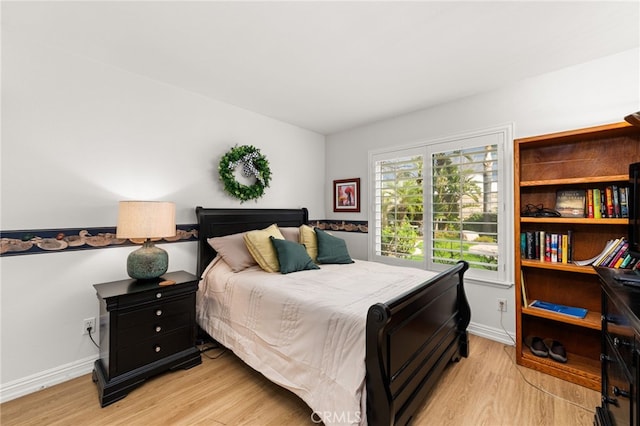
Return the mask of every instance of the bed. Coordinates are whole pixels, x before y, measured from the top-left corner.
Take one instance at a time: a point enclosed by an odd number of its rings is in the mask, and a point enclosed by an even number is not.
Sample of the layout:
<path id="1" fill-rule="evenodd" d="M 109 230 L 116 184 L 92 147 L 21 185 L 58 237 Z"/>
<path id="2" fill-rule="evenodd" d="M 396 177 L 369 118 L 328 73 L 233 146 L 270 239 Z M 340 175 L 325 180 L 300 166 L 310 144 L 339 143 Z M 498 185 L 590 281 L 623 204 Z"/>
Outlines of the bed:
<path id="1" fill-rule="evenodd" d="M 313 410 L 311 421 L 331 424 L 404 425 L 410 423 L 416 411 L 436 386 L 442 373 L 450 362 L 456 362 L 469 354 L 467 330 L 470 319 L 470 311 L 462 280 L 469 265 L 462 260 L 444 272 L 436 273 L 357 260 L 349 265 L 319 265 L 321 270 L 309 270 L 290 274 L 268 273 L 255 267 L 236 273 L 226 266 L 209 243 L 208 239 L 264 229 L 274 224 L 281 228 L 292 229 L 308 223 L 307 209 L 221 209 L 196 207 L 199 229 L 197 270 L 201 280 L 197 306 L 197 319 L 200 327 L 214 339 L 230 349 L 250 366 L 272 381 L 292 391 L 302 398 Z M 312 296 L 312 308 L 307 312 L 301 302 L 290 303 L 298 296 L 308 299 L 314 285 L 318 285 L 324 274 L 334 280 L 328 295 Z M 403 281 L 388 285 L 383 282 L 373 296 L 352 296 L 356 288 L 378 285 L 373 281 L 401 279 L 398 270 L 408 275 Z M 270 314 L 254 314 L 258 306 L 273 303 L 283 318 L 276 319 Z M 232 325 L 240 322 L 245 334 L 237 338 Z M 309 320 L 302 333 L 290 324 Z M 224 305 L 232 299 L 239 299 L 241 308 Z M 251 288 L 236 287 L 235 282 L 253 282 Z M 332 308 L 332 299 L 340 299 L 341 307 Z M 236 319 L 220 323 L 220 315 Z M 354 278 L 344 278 L 352 268 L 355 272 Z M 314 339 L 306 344 L 305 335 L 313 334 Z M 328 344 L 337 344 L 337 349 L 326 349 Z M 278 328 L 277 335 L 269 327 Z"/>

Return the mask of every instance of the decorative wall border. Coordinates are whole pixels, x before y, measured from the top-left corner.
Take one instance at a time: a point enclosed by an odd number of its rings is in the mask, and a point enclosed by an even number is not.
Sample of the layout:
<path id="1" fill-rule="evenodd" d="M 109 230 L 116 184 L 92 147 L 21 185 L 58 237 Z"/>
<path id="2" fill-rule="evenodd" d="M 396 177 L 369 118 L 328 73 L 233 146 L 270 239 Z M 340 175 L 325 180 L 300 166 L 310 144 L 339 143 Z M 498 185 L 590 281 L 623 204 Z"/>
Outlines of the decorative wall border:
<path id="1" fill-rule="evenodd" d="M 327 230 L 350 232 L 368 233 L 368 221 L 356 221 L 334 220 L 312 220 L 314 221 L 309 221 L 309 225 L 317 227 L 320 229 Z"/>
<path id="2" fill-rule="evenodd" d="M 0 257 L 84 250 L 99 249 L 113 247 L 142 245 L 143 240 L 116 239 L 116 227 L 101 227 L 99 228 L 75 228 L 32 230 L 0 231 Z M 325 230 L 364 233 L 368 233 L 368 221 L 320 220 L 310 220 L 309 225 Z M 160 243 L 169 243 L 193 241 L 198 241 L 198 224 L 185 224 L 177 226 L 177 233 L 175 237 L 166 238 L 156 241 Z"/>
<path id="3" fill-rule="evenodd" d="M 116 239 L 116 227 L 102 227 L 100 228 L 74 228 L 39 230 L 0 231 L 0 256 L 22 255 L 105 248 L 112 247 L 142 245 L 143 240 Z M 155 241 L 161 243 L 168 243 L 192 241 L 196 241 L 198 237 L 197 225 L 188 224 L 184 225 L 177 225 L 177 232 L 175 237 L 164 238 Z"/>

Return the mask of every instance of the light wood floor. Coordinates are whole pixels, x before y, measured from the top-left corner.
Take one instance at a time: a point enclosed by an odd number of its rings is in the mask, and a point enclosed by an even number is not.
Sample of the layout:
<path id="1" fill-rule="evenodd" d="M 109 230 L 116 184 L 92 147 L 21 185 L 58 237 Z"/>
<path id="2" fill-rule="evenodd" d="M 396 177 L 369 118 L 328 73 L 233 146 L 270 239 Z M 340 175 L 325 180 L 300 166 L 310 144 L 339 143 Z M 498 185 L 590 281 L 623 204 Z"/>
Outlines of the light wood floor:
<path id="1" fill-rule="evenodd" d="M 191 369 L 164 374 L 153 379 L 133 391 L 125 398 L 105 408 L 100 408 L 96 389 L 90 374 L 0 405 L 0 422 L 3 426 L 18 425 L 269 425 L 314 425 L 309 408 L 293 394 L 271 383 L 246 366 L 229 352 L 217 359 L 203 358 L 203 364 Z M 594 409 L 599 403 L 599 394 L 594 391 L 515 365 L 513 348 L 475 336 L 470 336 L 470 355 L 446 370 L 437 389 L 430 396 L 416 418 L 415 425 L 518 425 L 592 425 Z M 524 382 L 523 375 L 530 381 L 563 399 L 553 397 Z M 213 356 L 218 351 L 209 351 L 206 355 Z"/>

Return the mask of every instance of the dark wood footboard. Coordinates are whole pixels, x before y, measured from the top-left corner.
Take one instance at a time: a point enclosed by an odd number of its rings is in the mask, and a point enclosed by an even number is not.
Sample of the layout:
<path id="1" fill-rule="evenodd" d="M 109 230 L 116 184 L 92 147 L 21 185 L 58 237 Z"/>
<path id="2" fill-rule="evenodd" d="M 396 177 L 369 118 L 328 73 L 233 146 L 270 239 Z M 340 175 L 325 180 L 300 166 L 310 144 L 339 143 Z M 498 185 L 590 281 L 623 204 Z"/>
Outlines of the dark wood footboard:
<path id="1" fill-rule="evenodd" d="M 379 303 L 369 308 L 366 327 L 367 413 L 368 424 L 374 426 L 408 424 L 431 390 L 435 387 L 442 372 L 450 361 L 456 361 L 468 355 L 468 338 L 466 330 L 470 320 L 470 311 L 463 285 L 463 276 L 469 265 L 465 261 L 459 263 L 416 288 L 386 303 Z"/>

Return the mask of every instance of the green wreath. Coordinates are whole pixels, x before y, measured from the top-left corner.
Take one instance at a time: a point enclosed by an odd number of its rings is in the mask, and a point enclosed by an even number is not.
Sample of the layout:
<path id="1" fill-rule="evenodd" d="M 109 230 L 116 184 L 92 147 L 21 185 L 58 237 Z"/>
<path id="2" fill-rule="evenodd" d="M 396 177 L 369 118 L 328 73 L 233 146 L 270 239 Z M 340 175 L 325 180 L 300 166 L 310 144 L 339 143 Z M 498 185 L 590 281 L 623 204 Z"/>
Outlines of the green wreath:
<path id="1" fill-rule="evenodd" d="M 261 154 L 259 150 L 253 146 L 249 145 L 236 146 L 222 157 L 218 169 L 220 178 L 224 185 L 224 189 L 232 196 L 239 199 L 243 202 L 248 200 L 260 198 L 264 193 L 265 188 L 268 188 L 271 178 L 271 172 L 269 167 L 269 163 L 265 156 Z M 254 184 L 249 186 L 239 183 L 236 179 L 234 173 L 236 169 L 240 164 L 242 167 L 242 174 L 246 177 L 255 177 L 256 180 Z"/>

